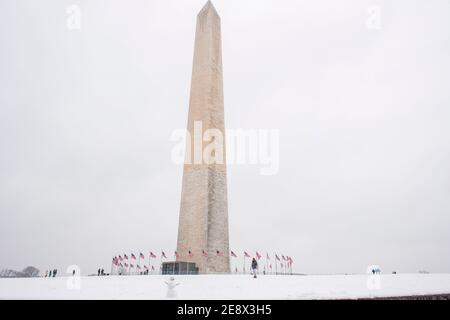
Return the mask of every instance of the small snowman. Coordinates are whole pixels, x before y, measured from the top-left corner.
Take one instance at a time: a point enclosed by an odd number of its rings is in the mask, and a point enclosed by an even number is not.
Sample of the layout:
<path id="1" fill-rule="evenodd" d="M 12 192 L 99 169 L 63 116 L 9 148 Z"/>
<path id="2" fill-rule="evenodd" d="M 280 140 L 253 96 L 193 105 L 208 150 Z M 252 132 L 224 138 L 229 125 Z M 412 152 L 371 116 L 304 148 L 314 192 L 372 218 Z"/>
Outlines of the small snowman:
<path id="1" fill-rule="evenodd" d="M 180 283 L 175 283 L 175 281 L 174 277 L 171 277 L 169 282 L 167 282 L 165 281 L 168 290 L 167 291 L 166 297 L 169 298 L 176 298 L 177 294 L 175 290 L 176 286 L 180 285 L 178 284 Z"/>

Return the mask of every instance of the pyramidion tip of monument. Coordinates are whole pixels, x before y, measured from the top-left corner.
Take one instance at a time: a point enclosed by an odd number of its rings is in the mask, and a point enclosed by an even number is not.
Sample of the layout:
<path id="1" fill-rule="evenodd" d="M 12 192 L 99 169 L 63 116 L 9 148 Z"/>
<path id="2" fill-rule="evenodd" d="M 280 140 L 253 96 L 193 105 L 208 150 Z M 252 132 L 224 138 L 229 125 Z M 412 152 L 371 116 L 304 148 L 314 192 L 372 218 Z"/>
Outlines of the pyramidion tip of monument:
<path id="1" fill-rule="evenodd" d="M 206 13 L 210 11 L 214 12 L 217 16 L 219 16 L 211 0 L 208 0 L 206 4 L 203 7 L 199 13 L 199 15 Z"/>

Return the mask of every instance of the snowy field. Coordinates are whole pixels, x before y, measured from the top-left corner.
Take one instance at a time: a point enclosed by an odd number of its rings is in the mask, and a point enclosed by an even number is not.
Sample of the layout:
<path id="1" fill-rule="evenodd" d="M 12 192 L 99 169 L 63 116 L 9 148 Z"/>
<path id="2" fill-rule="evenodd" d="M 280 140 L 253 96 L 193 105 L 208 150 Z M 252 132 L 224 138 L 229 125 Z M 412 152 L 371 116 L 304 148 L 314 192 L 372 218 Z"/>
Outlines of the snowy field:
<path id="1" fill-rule="evenodd" d="M 330 299 L 403 296 L 450 293 L 450 274 L 398 274 L 377 276 L 361 275 L 332 275 L 286 276 L 262 275 L 255 279 L 248 275 L 215 275 L 175 276 L 176 282 L 181 283 L 176 287 L 177 299 Z M 0 279 L 0 299 L 166 299 L 167 287 L 165 283 L 170 276 L 152 275 L 150 276 L 123 276 L 81 277 L 77 278 L 67 277 L 45 278 L 6 278 Z"/>

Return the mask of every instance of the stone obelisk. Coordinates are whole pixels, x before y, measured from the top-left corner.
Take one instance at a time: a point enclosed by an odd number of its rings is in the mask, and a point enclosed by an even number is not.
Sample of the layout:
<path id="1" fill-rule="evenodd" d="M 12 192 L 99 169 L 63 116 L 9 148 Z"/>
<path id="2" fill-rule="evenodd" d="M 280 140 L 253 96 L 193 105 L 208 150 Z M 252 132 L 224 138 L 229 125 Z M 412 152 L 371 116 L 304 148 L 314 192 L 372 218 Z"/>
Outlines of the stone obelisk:
<path id="1" fill-rule="evenodd" d="M 178 261 L 194 262 L 199 269 L 199 273 L 230 273 L 228 219 L 227 194 L 227 184 L 225 147 L 224 109 L 222 64 L 221 29 L 220 17 L 209 0 L 199 13 L 197 18 L 188 121 L 187 127 L 189 134 L 186 144 L 186 161 L 184 166 L 177 246 Z M 198 155 L 205 151 L 205 142 L 199 151 L 199 140 L 209 128 L 222 134 L 223 151 L 222 160 L 214 163 L 199 161 Z"/>

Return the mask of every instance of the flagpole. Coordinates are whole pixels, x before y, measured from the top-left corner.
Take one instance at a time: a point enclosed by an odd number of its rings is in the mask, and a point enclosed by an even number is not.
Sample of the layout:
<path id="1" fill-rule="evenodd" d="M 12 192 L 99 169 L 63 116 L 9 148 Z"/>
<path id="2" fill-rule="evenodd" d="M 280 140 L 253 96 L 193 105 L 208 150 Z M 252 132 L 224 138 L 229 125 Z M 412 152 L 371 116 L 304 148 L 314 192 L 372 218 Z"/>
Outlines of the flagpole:
<path id="1" fill-rule="evenodd" d="M 130 254 L 130 275 L 132 275 L 132 267 L 131 269 L 132 264 L 131 261 L 132 263 L 132 258 Z"/>
<path id="2" fill-rule="evenodd" d="M 133 259 L 132 258 L 130 254 L 130 274 L 134 275 L 131 273 L 132 268 L 131 267 L 132 263 L 131 263 Z"/>
<path id="3" fill-rule="evenodd" d="M 152 257 L 151 253 L 149 253 L 148 256 L 148 275 L 149 275 L 152 273 L 151 266 L 152 268 L 150 260 Z"/>
<path id="4" fill-rule="evenodd" d="M 275 272 L 276 276 L 278 274 L 277 271 L 277 260 L 275 256 L 275 264 L 276 274 Z"/>
<path id="5" fill-rule="evenodd" d="M 140 258 L 140 254 L 139 252 L 139 255 L 138 264 L 140 268 L 140 262 L 141 256 Z M 138 274 L 139 276 L 139 273 Z"/>
<path id="6" fill-rule="evenodd" d="M 128 260 L 129 264 L 128 269 L 128 275 L 131 275 L 131 255 L 130 258 Z"/>
<path id="7" fill-rule="evenodd" d="M 266 254 L 266 269 L 268 274 L 268 258 L 267 260 L 268 256 L 267 251 Z"/>

